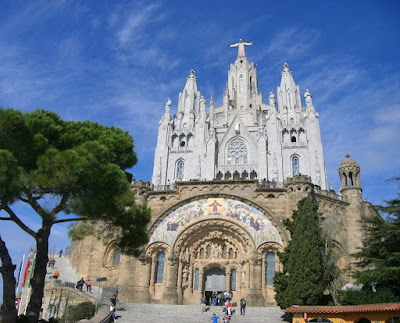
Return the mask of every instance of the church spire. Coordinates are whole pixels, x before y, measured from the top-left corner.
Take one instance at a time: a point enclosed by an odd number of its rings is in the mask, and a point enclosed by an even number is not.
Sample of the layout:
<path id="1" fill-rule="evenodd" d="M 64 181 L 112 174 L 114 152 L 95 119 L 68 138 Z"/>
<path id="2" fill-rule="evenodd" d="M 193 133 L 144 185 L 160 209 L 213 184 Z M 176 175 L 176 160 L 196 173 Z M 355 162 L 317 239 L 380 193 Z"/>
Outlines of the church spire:
<path id="1" fill-rule="evenodd" d="M 281 83 L 277 90 L 278 97 L 279 109 L 286 109 L 290 110 L 297 109 L 301 108 L 301 104 L 300 91 L 293 78 L 292 72 L 289 68 L 289 64 L 285 62 L 283 65 L 284 69 L 283 68 L 282 74 Z"/>

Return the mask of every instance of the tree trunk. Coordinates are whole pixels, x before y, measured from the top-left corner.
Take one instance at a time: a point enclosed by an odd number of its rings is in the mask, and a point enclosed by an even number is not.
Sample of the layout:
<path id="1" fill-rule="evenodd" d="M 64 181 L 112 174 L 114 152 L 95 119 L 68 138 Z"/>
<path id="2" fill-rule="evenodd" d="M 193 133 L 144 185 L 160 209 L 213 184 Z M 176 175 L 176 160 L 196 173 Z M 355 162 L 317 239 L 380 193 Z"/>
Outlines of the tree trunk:
<path id="1" fill-rule="evenodd" d="M 3 315 L 3 321 L 12 323 L 16 322 L 17 314 L 16 315 L 15 298 L 16 300 L 15 289 L 16 281 L 14 276 L 14 272 L 16 268 L 16 266 L 12 264 L 11 258 L 4 242 L 0 235 L 0 256 L 2 263 L 2 267 L 0 267 L 0 272 L 2 276 L 3 280 L 3 303 L 2 307 Z"/>
<path id="2" fill-rule="evenodd" d="M 31 323 L 37 322 L 42 309 L 42 300 L 44 293 L 44 288 L 48 259 L 48 242 L 50 233 L 51 225 L 47 225 L 43 224 L 43 226 L 38 232 L 36 237 L 36 241 L 37 251 L 36 255 L 34 272 L 30 282 L 31 286 L 31 295 L 29 303 L 27 308 L 26 315 Z"/>

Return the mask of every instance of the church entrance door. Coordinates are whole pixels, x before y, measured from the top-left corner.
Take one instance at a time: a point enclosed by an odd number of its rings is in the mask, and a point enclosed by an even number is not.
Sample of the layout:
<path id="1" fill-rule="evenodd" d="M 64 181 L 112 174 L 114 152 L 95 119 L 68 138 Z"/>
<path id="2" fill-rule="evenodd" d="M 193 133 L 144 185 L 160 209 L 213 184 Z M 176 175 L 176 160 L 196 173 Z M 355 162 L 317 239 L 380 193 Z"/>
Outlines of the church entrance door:
<path id="1" fill-rule="evenodd" d="M 226 275 L 224 270 L 217 268 L 213 268 L 215 269 L 208 270 L 205 274 L 205 278 L 204 295 L 206 296 L 208 305 L 211 305 L 211 300 L 214 293 L 214 297 L 220 293 L 225 291 L 226 289 Z M 217 304 L 212 304 L 215 305 Z"/>
<path id="2" fill-rule="evenodd" d="M 225 291 L 226 287 L 226 275 L 224 270 L 216 268 L 209 270 L 205 273 L 205 286 L 204 290 L 207 291 L 216 292 L 221 291 Z"/>

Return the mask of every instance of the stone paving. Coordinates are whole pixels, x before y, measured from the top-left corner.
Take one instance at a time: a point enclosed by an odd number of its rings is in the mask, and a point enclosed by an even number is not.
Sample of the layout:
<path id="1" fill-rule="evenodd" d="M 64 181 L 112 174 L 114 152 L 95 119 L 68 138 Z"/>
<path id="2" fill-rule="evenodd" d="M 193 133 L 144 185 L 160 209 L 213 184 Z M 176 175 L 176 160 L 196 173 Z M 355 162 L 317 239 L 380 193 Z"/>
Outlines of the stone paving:
<path id="1" fill-rule="evenodd" d="M 200 306 L 184 305 L 171 305 L 149 304 L 119 303 L 118 302 L 116 315 L 120 316 L 116 322 L 120 323 L 131 322 L 137 322 L 148 323 L 152 322 L 173 323 L 189 323 L 211 322 L 211 317 L 214 312 L 221 319 L 223 316 L 222 307 L 211 307 L 206 313 L 201 313 L 201 309 Z M 282 310 L 278 307 L 247 307 L 245 316 L 240 316 L 240 309 L 235 308 L 236 312 L 232 317 L 232 323 L 257 322 L 272 323 L 290 322 L 281 318 L 284 314 Z M 125 311 L 119 309 L 124 308 Z"/>

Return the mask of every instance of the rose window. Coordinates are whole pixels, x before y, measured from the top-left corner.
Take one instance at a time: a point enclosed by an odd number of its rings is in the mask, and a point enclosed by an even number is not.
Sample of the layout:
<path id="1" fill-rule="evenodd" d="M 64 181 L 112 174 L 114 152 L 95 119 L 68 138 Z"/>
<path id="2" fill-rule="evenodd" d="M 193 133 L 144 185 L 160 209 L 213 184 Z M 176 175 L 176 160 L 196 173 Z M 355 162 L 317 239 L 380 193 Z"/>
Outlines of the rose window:
<path id="1" fill-rule="evenodd" d="M 235 139 L 229 144 L 227 154 L 227 161 L 228 165 L 246 165 L 248 161 L 248 158 L 247 147 L 244 141 L 240 139 Z"/>

